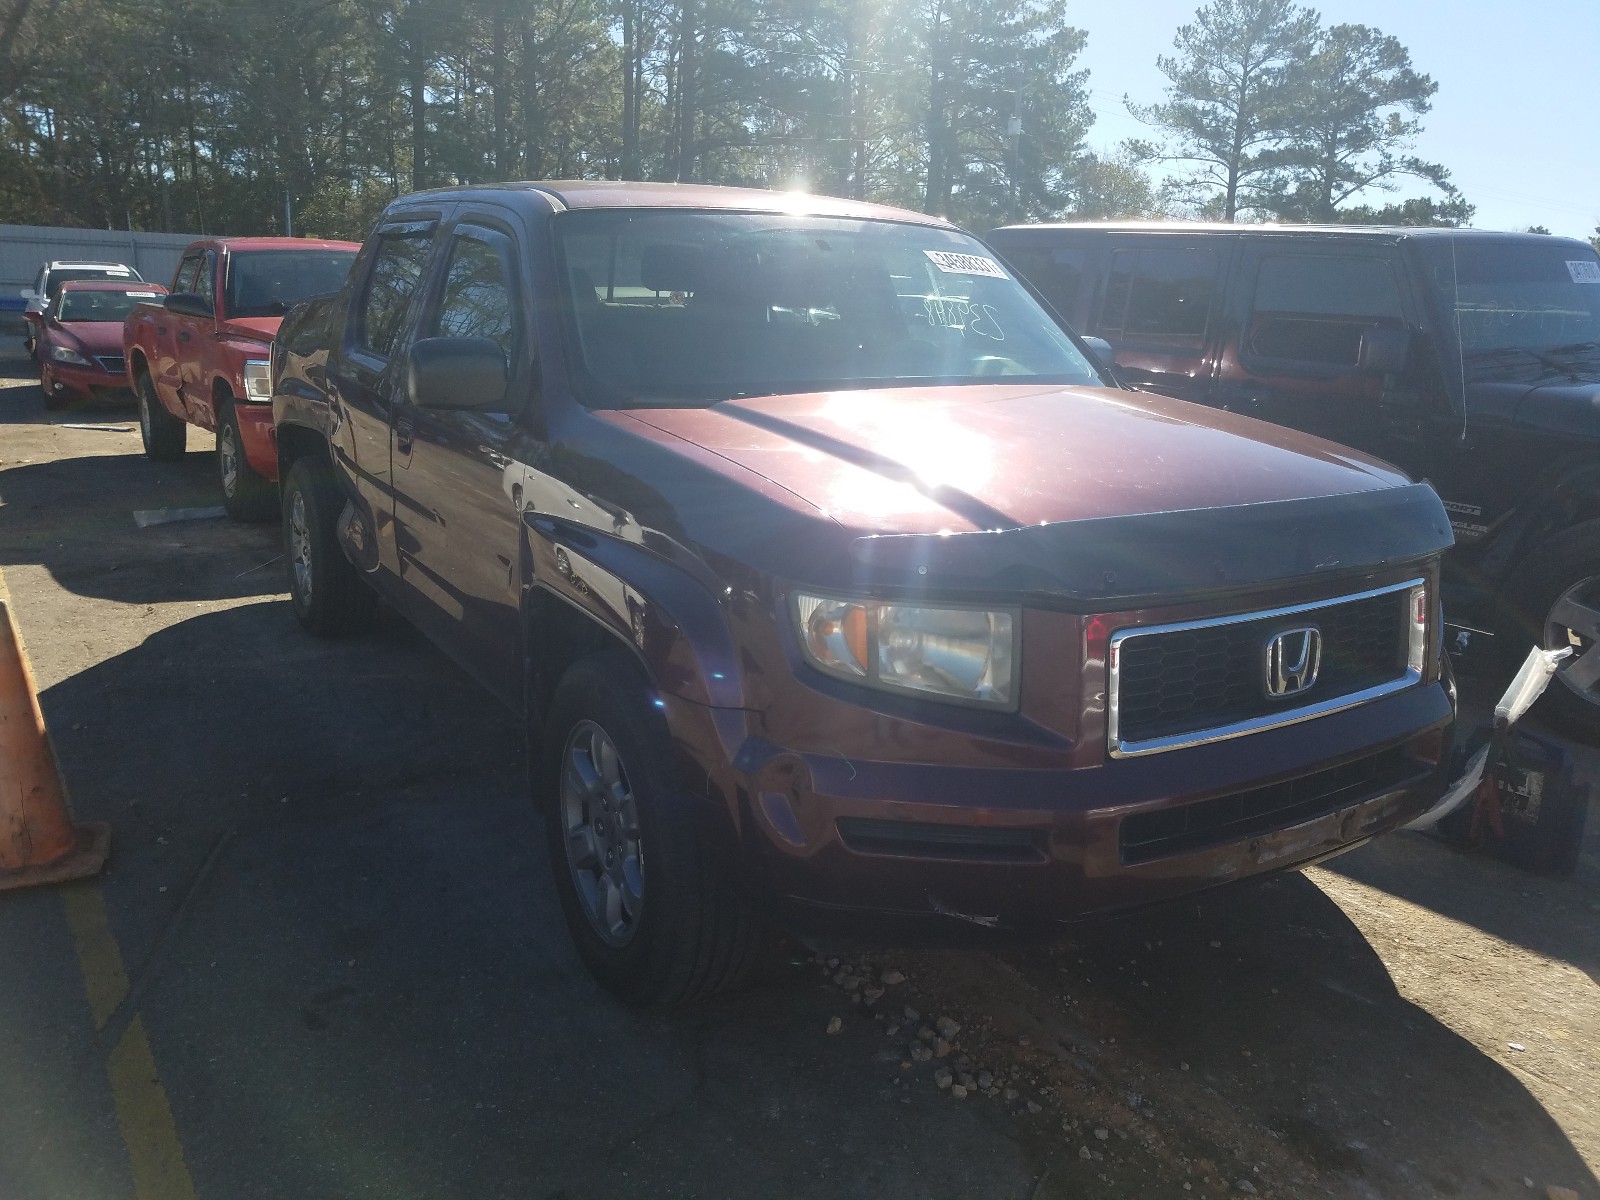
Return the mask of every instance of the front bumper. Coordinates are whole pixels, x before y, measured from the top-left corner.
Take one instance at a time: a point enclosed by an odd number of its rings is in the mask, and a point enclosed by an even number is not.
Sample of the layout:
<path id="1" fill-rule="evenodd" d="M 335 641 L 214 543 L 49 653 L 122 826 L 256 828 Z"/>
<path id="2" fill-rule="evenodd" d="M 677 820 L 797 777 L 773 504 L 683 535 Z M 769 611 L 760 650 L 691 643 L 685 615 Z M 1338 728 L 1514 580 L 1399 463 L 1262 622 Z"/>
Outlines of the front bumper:
<path id="1" fill-rule="evenodd" d="M 86 367 L 53 361 L 41 362 L 41 386 L 47 397 L 53 400 L 103 400 L 113 402 L 131 402 L 133 398 L 127 372 L 112 373 L 99 366 Z"/>
<path id="2" fill-rule="evenodd" d="M 853 761 L 824 754 L 799 754 L 748 740 L 737 757 L 741 857 L 749 884 L 774 906 L 780 922 L 807 930 L 861 931 L 862 923 L 1009 929 L 1046 926 L 1168 901 L 1216 886 L 1317 862 L 1405 824 L 1432 805 L 1444 787 L 1454 706 L 1446 684 L 1433 683 L 1307 723 L 1234 740 L 1083 769 L 1035 770 Z"/>

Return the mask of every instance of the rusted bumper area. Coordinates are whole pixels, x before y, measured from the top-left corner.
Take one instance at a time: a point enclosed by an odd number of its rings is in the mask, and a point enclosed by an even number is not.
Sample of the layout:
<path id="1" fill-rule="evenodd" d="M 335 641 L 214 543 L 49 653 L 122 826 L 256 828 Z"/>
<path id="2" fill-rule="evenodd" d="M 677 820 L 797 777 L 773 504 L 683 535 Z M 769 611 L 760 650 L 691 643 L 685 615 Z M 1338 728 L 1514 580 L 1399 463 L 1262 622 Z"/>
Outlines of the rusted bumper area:
<path id="1" fill-rule="evenodd" d="M 272 406 L 265 404 L 248 404 L 240 402 L 234 408 L 238 422 L 245 456 L 250 466 L 267 480 L 278 480 L 278 458 L 273 426 Z"/>
<path id="2" fill-rule="evenodd" d="M 792 927 L 860 931 L 862 920 L 1002 929 L 1046 926 L 1173 900 L 1205 889 L 1323 860 L 1403 825 L 1428 808 L 1444 787 L 1453 707 L 1446 688 L 1430 684 L 1358 710 L 1228 743 L 1073 771 L 1015 771 L 858 762 L 773 751 L 749 778 L 742 835 L 752 883 Z"/>

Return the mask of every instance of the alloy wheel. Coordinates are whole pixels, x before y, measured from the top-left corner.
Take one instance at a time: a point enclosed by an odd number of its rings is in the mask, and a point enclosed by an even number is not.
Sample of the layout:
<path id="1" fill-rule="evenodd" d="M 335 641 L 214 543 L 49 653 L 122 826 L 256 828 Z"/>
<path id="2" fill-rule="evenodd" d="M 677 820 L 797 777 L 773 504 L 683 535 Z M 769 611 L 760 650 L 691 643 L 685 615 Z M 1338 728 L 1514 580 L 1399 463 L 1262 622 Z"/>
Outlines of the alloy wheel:
<path id="1" fill-rule="evenodd" d="M 297 488 L 292 494 L 289 507 L 288 534 L 288 550 L 292 566 L 296 590 L 302 605 L 308 604 L 312 597 L 314 581 L 312 559 L 312 540 L 308 525 L 305 493 Z"/>
<path id="2" fill-rule="evenodd" d="M 627 944 L 636 933 L 643 910 L 644 863 L 636 803 L 626 769 L 610 736 L 593 721 L 582 721 L 569 734 L 562 760 L 560 799 L 567 863 L 591 929 L 607 944 L 616 948 Z"/>
<path id="3" fill-rule="evenodd" d="M 233 497 L 237 492 L 240 474 L 238 444 L 232 423 L 228 421 L 222 427 L 218 435 L 218 454 L 222 488 L 226 496 Z"/>

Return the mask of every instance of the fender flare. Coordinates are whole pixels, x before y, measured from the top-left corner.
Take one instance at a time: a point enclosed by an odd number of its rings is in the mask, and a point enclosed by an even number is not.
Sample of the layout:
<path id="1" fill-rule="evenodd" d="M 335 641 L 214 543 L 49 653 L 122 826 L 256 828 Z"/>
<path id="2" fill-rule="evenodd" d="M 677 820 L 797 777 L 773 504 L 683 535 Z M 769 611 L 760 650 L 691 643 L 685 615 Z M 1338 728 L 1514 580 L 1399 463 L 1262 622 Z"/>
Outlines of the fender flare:
<path id="1" fill-rule="evenodd" d="M 1591 455 L 1573 456 L 1561 463 L 1509 514 L 1476 556 L 1479 573 L 1502 586 L 1508 581 L 1518 564 L 1542 543 L 1563 530 L 1583 521 L 1600 517 L 1600 460 Z"/>

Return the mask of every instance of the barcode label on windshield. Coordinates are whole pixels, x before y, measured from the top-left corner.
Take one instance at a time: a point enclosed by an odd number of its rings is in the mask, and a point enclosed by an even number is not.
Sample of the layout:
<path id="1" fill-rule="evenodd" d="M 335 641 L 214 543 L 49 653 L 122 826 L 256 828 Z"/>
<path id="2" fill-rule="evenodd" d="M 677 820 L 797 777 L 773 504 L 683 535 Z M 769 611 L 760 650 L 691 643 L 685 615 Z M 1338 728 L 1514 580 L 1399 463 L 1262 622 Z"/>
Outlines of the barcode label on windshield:
<path id="1" fill-rule="evenodd" d="M 933 264 L 946 273 L 953 273 L 985 276 L 1002 279 L 1009 278 L 997 262 L 982 256 L 943 251 L 925 250 L 925 254 Z"/>
<path id="2" fill-rule="evenodd" d="M 1579 284 L 1600 284 L 1600 261 L 1586 260 L 1567 260 L 1566 265 L 1573 282 Z"/>

